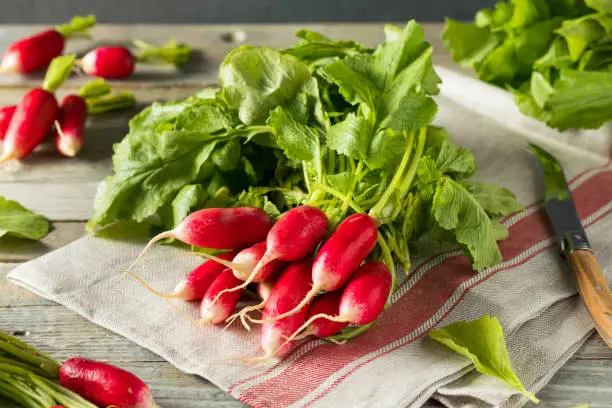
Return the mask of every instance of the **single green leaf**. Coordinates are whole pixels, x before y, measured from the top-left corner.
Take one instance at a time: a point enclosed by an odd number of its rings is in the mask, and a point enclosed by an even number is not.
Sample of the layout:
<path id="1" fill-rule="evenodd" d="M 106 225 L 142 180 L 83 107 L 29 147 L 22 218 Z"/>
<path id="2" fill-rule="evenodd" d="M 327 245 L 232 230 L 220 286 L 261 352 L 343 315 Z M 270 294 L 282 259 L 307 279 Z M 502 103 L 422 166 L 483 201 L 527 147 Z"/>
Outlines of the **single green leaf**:
<path id="1" fill-rule="evenodd" d="M 440 142 L 440 145 L 427 151 L 427 154 L 434 159 L 439 172 L 446 174 L 450 174 L 454 177 L 467 178 L 473 175 L 476 170 L 476 162 L 473 154 L 469 150 L 458 147 L 448 140 Z"/>
<path id="2" fill-rule="evenodd" d="M 408 141 L 403 133 L 399 133 L 387 131 L 379 131 L 372 137 L 366 160 L 367 165 L 373 169 L 380 169 L 382 168 L 395 170 L 400 160 L 408 145 Z"/>
<path id="3" fill-rule="evenodd" d="M 319 136 L 316 129 L 310 127 L 299 122 L 287 111 L 279 106 L 270 113 L 268 125 L 272 127 L 276 144 L 282 148 L 286 156 L 292 159 L 306 161 L 313 160 L 318 154 L 320 143 Z"/>
<path id="4" fill-rule="evenodd" d="M 501 44 L 501 36 L 493 32 L 486 28 L 469 23 L 462 22 L 446 18 L 445 25 L 442 35 L 442 39 L 446 48 L 450 51 L 454 61 L 467 68 L 477 69 L 478 65 L 496 48 Z"/>
<path id="5" fill-rule="evenodd" d="M 0 197 L 0 237 L 7 235 L 34 240 L 40 240 L 48 234 L 50 227 L 49 221 L 44 217 L 30 211 L 17 202 Z"/>
<path id="6" fill-rule="evenodd" d="M 241 121 L 248 125 L 264 124 L 272 111 L 278 106 L 282 107 L 300 123 L 307 123 L 312 114 L 321 120 L 322 114 L 318 93 L 317 81 L 312 75 L 308 66 L 294 57 L 269 48 L 241 46 L 229 53 L 219 70 L 219 79 L 223 86 L 222 97 L 229 106 L 237 111 Z"/>
<path id="7" fill-rule="evenodd" d="M 436 223 L 442 228 L 453 233 L 458 243 L 463 247 L 466 254 L 472 261 L 475 270 L 480 270 L 497 264 L 503 260 L 494 236 L 490 219 L 483 208 L 476 199 L 466 188 L 452 179 L 445 178 L 438 183 L 433 200 L 432 211 Z"/>
<path id="8" fill-rule="evenodd" d="M 137 223 L 133 221 L 117 221 L 96 230 L 93 235 L 99 238 L 130 241 L 137 241 L 141 242 L 149 239 L 151 235 L 152 225 L 145 223 Z"/>
<path id="9" fill-rule="evenodd" d="M 331 187 L 340 192 L 344 193 L 350 190 L 354 183 L 355 179 L 354 175 L 350 172 L 344 172 L 340 173 L 334 174 L 326 176 L 328 182 Z"/>
<path id="10" fill-rule="evenodd" d="M 489 215 L 498 217 L 510 215 L 523 210 L 523 206 L 517 202 L 514 194 L 509 190 L 498 185 L 480 182 L 470 181 L 463 181 L 462 183 L 480 205 Z"/>
<path id="11" fill-rule="evenodd" d="M 358 160 L 365 160 L 367 157 L 371 139 L 371 126 L 363 116 L 350 113 L 344 120 L 335 124 L 328 130 L 327 137 L 327 143 L 329 148 L 334 150 L 339 153 Z"/>
<path id="12" fill-rule="evenodd" d="M 486 315 L 473 321 L 465 322 L 457 322 L 442 328 L 431 330 L 429 336 L 459 354 L 471 360 L 478 372 L 498 378 L 534 402 L 539 402 L 535 395 L 525 389 L 512 369 L 504 337 L 503 330 L 497 319 Z"/>
<path id="13" fill-rule="evenodd" d="M 384 112 L 385 115 L 379 126 L 385 129 L 390 129 L 399 132 L 407 130 L 411 130 L 415 131 L 428 125 L 434 120 L 437 112 L 437 104 L 432 98 L 421 94 L 407 94 L 397 102 L 394 108 Z"/>

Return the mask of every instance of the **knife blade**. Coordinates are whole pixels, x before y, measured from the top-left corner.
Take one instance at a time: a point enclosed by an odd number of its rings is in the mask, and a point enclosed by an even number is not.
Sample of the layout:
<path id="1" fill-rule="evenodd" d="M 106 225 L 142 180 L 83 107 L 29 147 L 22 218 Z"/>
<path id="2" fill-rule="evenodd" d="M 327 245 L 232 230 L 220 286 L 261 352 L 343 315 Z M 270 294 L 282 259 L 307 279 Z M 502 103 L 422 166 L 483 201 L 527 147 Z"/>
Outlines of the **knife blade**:
<path id="1" fill-rule="evenodd" d="M 609 289 L 606 279 L 594 255 L 585 231 L 579 217 L 561 165 L 557 159 L 544 149 L 531 143 L 528 148 L 539 160 L 544 173 L 545 204 L 547 216 L 552 226 L 560 246 L 562 253 L 567 260 L 576 280 L 578 291 L 593 320 L 596 330 L 609 347 L 612 348 L 612 294 Z"/>

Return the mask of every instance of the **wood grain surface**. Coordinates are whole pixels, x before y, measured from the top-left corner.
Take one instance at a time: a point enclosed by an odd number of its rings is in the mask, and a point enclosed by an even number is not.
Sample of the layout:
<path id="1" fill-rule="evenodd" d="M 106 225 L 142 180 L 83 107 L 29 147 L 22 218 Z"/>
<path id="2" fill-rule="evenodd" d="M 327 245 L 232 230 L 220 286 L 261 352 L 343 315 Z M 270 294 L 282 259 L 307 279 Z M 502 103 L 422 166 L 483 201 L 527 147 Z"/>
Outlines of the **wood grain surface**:
<path id="1" fill-rule="evenodd" d="M 120 140 L 126 132 L 128 119 L 135 110 L 89 120 L 86 132 L 85 148 L 80 156 L 74 159 L 60 158 L 50 146 L 45 146 L 24 162 L 0 167 L 0 195 L 21 201 L 25 206 L 50 218 L 53 222 L 53 231 L 40 242 L 6 238 L 0 239 L 0 330 L 18 334 L 26 341 L 59 359 L 79 355 L 118 364 L 144 379 L 149 384 L 160 405 L 165 408 L 235 408 L 243 405 L 202 378 L 181 373 L 156 355 L 52 302 L 43 299 L 8 282 L 4 276 L 20 263 L 35 258 L 64 245 L 84 235 L 84 224 L 91 214 L 93 196 L 98 182 L 111 171 L 112 144 Z M 159 68 L 139 67 L 133 79 L 112 83 L 115 89 L 131 90 L 135 93 L 141 107 L 154 101 L 184 98 L 215 82 L 218 65 L 227 52 L 241 43 L 285 47 L 294 43 L 294 31 L 303 27 L 318 30 L 334 38 L 352 39 L 367 45 L 375 45 L 383 40 L 382 24 L 288 24 L 284 25 L 210 25 L 204 26 L 182 25 L 100 25 L 93 32 L 98 44 L 127 42 L 132 38 L 140 38 L 153 42 L 164 42 L 171 36 L 196 48 L 196 58 L 181 72 Z M 552 379 L 538 395 L 542 401 L 541 407 L 564 408 L 590 403 L 592 408 L 612 407 L 612 351 L 596 336 L 592 336 L 570 361 Z M 41 81 L 42 73 L 29 76 L 0 76 L 0 105 L 16 103 L 21 95 Z M 434 63 L 457 70 L 444 50 L 439 38 L 441 24 L 425 24 L 426 36 L 435 48 Z M 6 26 L 0 26 L 0 54 L 13 41 L 37 30 L 40 26 Z M 82 53 L 93 45 L 82 40 L 68 42 L 68 52 Z M 87 78 L 71 77 L 60 93 L 77 89 Z M 12 407 L 9 403 L 0 401 L 0 407 Z"/>

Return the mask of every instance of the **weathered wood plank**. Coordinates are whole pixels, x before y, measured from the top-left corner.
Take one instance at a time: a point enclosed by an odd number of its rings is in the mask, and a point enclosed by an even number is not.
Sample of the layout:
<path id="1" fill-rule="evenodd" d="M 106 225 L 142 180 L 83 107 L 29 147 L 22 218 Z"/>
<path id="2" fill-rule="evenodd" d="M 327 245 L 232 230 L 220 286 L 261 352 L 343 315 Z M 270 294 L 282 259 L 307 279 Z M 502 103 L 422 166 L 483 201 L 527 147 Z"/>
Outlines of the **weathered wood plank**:
<path id="1" fill-rule="evenodd" d="M 187 43 L 195 50 L 193 60 L 181 71 L 158 66 L 139 65 L 134 76 L 127 81 L 116 81 L 118 87 L 156 86 L 161 83 L 168 84 L 199 84 L 216 81 L 216 70 L 219 63 L 231 49 L 242 43 L 282 48 L 290 46 L 296 42 L 294 34 L 296 30 L 303 28 L 319 31 L 335 39 L 349 39 L 357 41 L 367 46 L 375 46 L 384 40 L 383 27 L 382 23 L 366 24 L 330 24 L 265 24 L 215 25 L 99 25 L 92 30 L 94 41 L 74 39 L 67 42 L 66 52 L 81 54 L 98 45 L 105 44 L 126 44 L 136 37 L 155 43 L 162 43 L 171 38 Z M 16 40 L 46 27 L 34 25 L 5 25 L 0 28 L 0 52 L 4 52 L 9 45 Z M 452 66 L 449 56 L 444 51 L 439 37 L 442 27 L 441 23 L 424 23 L 426 37 L 432 44 L 436 52 L 433 62 L 447 66 Z M 29 76 L 7 75 L 0 77 L 0 86 L 32 86 L 39 83 L 43 74 L 37 73 Z M 87 81 L 86 77 L 73 76 L 68 82 L 67 86 L 76 86 Z"/>

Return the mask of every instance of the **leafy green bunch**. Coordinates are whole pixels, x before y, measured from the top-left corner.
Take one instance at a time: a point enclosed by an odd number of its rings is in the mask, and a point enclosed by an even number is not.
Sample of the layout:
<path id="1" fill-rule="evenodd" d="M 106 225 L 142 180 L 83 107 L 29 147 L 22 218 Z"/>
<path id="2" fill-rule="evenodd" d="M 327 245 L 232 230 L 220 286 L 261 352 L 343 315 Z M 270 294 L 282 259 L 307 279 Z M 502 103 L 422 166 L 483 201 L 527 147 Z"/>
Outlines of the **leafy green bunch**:
<path id="1" fill-rule="evenodd" d="M 612 119 L 612 46 L 610 39 L 612 28 L 612 0 L 510 0 L 497 2 L 494 9 L 482 9 L 476 15 L 473 23 L 464 23 L 447 18 L 443 39 L 454 60 L 462 65 L 473 69 L 481 80 L 510 89 L 514 94 L 517 105 L 523 113 L 545 122 L 550 126 L 562 130 L 573 128 L 597 128 Z"/>
<path id="2" fill-rule="evenodd" d="M 308 204 L 321 208 L 329 217 L 332 227 L 352 213 L 367 212 L 380 223 L 380 237 L 376 255 L 391 266 L 398 263 L 408 270 L 416 242 L 459 244 L 478 270 L 500 263 L 501 255 L 496 241 L 506 238 L 508 232 L 496 219 L 521 209 L 511 192 L 498 186 L 472 181 L 477 166 L 472 153 L 453 144 L 446 130 L 432 125 L 438 108 L 433 98 L 440 83 L 431 60 L 432 48 L 424 39 L 423 28 L 412 20 L 403 29 L 395 26 L 385 27 L 386 41 L 373 50 L 350 41 L 334 41 L 318 33 L 303 30 L 297 33 L 302 40 L 288 50 L 243 46 L 229 53 L 219 70 L 220 89 L 204 91 L 184 101 L 152 105 L 131 120 L 129 134 L 116 146 L 113 159 L 115 174 L 102 181 L 95 200 L 95 215 L 89 223 L 91 229 L 118 221 L 130 221 L 165 229 L 172 228 L 192 211 L 203 207 L 258 206 L 274 217 L 297 205 Z"/>

